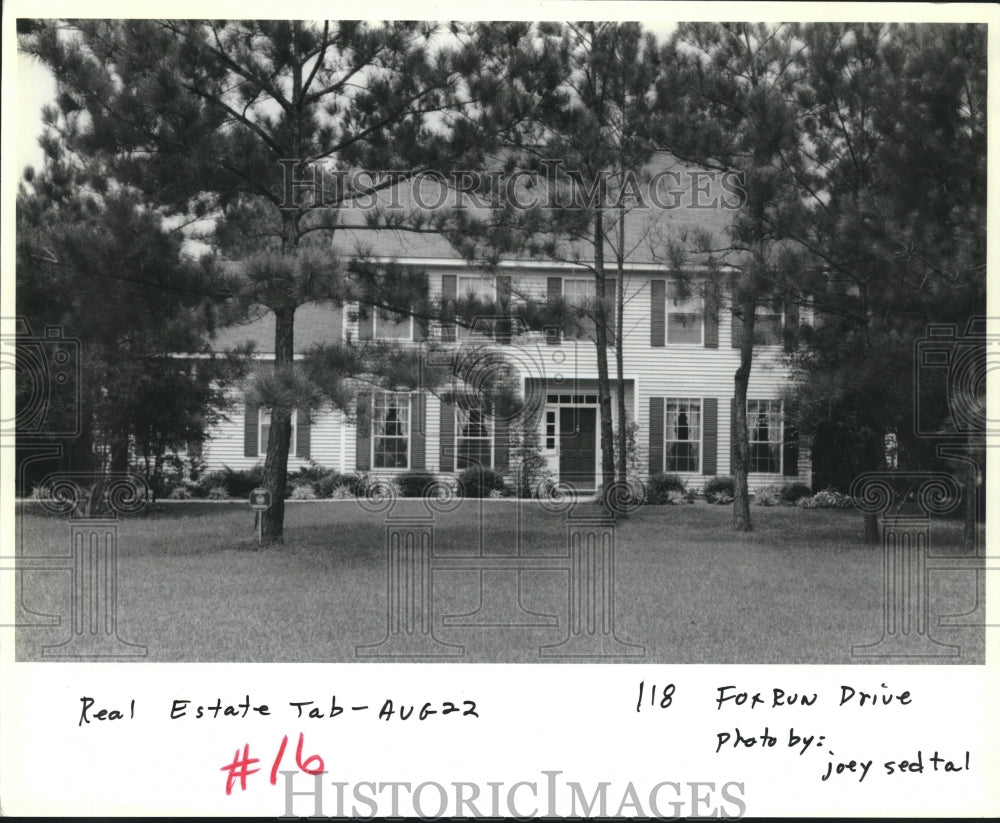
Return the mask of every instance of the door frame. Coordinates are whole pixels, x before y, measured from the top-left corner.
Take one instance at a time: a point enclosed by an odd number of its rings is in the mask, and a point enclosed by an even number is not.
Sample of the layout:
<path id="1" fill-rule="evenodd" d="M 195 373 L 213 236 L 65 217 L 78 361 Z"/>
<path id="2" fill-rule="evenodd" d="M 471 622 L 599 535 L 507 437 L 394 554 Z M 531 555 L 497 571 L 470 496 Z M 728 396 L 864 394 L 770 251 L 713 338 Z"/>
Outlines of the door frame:
<path id="1" fill-rule="evenodd" d="M 560 466 L 560 440 L 561 436 L 560 425 L 560 410 L 566 408 L 593 408 L 595 413 L 594 464 L 594 489 L 599 485 L 601 448 L 601 412 L 598 401 L 598 396 L 596 391 L 575 392 L 571 394 L 547 391 L 542 420 L 542 434 L 543 447 L 546 446 L 547 433 L 546 428 L 550 421 L 549 412 L 553 413 L 555 426 L 554 430 L 555 450 L 542 448 L 547 458 L 554 458 L 554 467 L 557 478 L 562 482 Z"/>

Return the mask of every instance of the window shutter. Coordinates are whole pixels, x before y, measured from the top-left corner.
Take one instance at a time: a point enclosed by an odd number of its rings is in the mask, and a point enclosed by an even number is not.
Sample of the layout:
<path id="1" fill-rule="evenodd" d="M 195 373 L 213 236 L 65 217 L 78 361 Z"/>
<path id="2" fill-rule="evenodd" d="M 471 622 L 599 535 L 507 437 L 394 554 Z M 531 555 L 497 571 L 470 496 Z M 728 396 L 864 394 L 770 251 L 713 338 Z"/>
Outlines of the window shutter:
<path id="1" fill-rule="evenodd" d="M 427 338 L 423 323 L 427 322 L 415 317 L 412 319 L 413 327 L 413 341 L 421 341 Z"/>
<path id="2" fill-rule="evenodd" d="M 508 275 L 500 275 L 496 277 L 497 295 L 502 317 L 498 324 L 496 335 L 497 342 L 503 344 L 510 343 L 512 334 L 512 316 L 510 312 L 510 308 L 512 293 L 512 278 Z"/>
<path id="3" fill-rule="evenodd" d="M 702 405 L 703 442 L 702 474 L 714 476 L 718 473 L 717 466 L 718 440 L 718 398 L 703 398 Z"/>
<path id="4" fill-rule="evenodd" d="M 258 457 L 259 418 L 259 407 L 248 402 L 245 407 L 244 436 L 244 457 Z"/>
<path id="5" fill-rule="evenodd" d="M 447 312 L 447 306 L 457 299 L 457 275 L 451 274 L 444 274 L 441 279 L 441 292 L 442 308 Z M 454 341 L 456 338 L 456 326 L 452 323 L 442 323 L 441 330 L 441 336 L 443 341 Z"/>
<path id="6" fill-rule="evenodd" d="M 426 441 L 425 423 L 426 397 L 423 392 L 415 392 L 411 397 L 410 444 L 411 469 L 418 470 L 424 469 L 426 461 L 425 455 Z"/>
<path id="7" fill-rule="evenodd" d="M 714 283 L 706 282 L 703 295 L 704 305 L 704 347 L 716 349 L 719 347 L 719 303 L 717 290 L 718 286 Z"/>
<path id="8" fill-rule="evenodd" d="M 311 440 L 311 415 L 309 411 L 304 409 L 297 410 L 296 453 L 297 457 L 306 459 L 310 458 Z"/>
<path id="9" fill-rule="evenodd" d="M 358 395 L 357 400 L 356 431 L 356 471 L 369 471 L 371 467 L 371 458 L 372 398 L 370 394 L 364 393 Z"/>
<path id="10" fill-rule="evenodd" d="M 730 398 L 730 438 L 731 443 L 730 456 L 730 475 L 735 474 L 736 464 L 737 435 L 736 434 L 736 399 Z"/>
<path id="11" fill-rule="evenodd" d="M 376 310 L 372 307 L 360 307 L 358 321 L 358 340 L 372 340 L 374 332 L 374 314 Z"/>
<path id="12" fill-rule="evenodd" d="M 493 468 L 497 470 L 504 470 L 508 467 L 509 461 L 509 422 L 505 419 L 496 419 L 494 422 L 494 443 Z"/>
<path id="13" fill-rule="evenodd" d="M 562 298 L 562 277 L 547 277 L 547 299 L 550 303 L 554 303 L 558 301 Z M 560 343 L 560 328 L 553 326 L 546 329 L 548 344 L 554 345 Z"/>
<path id="14" fill-rule="evenodd" d="M 650 343 L 651 347 L 661 347 L 665 346 L 666 328 L 666 280 L 655 279 L 650 281 L 650 330 L 651 334 Z"/>
<path id="15" fill-rule="evenodd" d="M 784 351 L 789 352 L 794 351 L 797 345 L 797 341 L 799 321 L 799 308 L 798 304 L 789 300 L 784 303 L 784 312 L 785 322 L 783 330 L 783 335 Z"/>
<path id="16" fill-rule="evenodd" d="M 783 453 L 782 457 L 783 465 L 783 476 L 788 477 L 798 477 L 798 467 L 799 448 L 798 441 L 798 433 L 794 428 L 786 425 L 783 432 Z"/>
<path id="17" fill-rule="evenodd" d="M 664 399 L 652 397 L 649 400 L 649 472 L 650 476 L 663 473 L 664 469 Z"/>
<path id="18" fill-rule="evenodd" d="M 441 401 L 440 407 L 439 444 L 440 451 L 439 456 L 439 470 L 443 472 L 453 472 L 455 468 L 455 406 Z"/>

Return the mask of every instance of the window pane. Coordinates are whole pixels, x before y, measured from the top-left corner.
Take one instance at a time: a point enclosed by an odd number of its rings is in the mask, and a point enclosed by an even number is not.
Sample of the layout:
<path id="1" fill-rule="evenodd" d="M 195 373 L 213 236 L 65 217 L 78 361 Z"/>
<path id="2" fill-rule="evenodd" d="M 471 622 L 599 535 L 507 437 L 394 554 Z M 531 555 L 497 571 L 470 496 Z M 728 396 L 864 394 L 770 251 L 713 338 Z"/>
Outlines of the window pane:
<path id="1" fill-rule="evenodd" d="M 665 404 L 665 463 L 667 471 L 688 472 L 696 472 L 700 470 L 701 411 L 701 399 L 666 399 Z"/>
<path id="2" fill-rule="evenodd" d="M 688 296 L 681 296 L 679 286 L 671 280 L 668 284 L 667 295 L 667 342 L 681 344 L 700 344 L 702 340 L 703 307 L 701 296 L 692 288 Z"/>
<path id="3" fill-rule="evenodd" d="M 750 445 L 750 472 L 781 473 L 782 434 L 781 401 L 769 400 L 750 400 L 747 404 L 747 422 Z"/>
<path id="4" fill-rule="evenodd" d="M 409 397 L 404 395 L 376 394 L 373 412 L 373 464 L 375 468 L 407 468 L 409 405 Z"/>

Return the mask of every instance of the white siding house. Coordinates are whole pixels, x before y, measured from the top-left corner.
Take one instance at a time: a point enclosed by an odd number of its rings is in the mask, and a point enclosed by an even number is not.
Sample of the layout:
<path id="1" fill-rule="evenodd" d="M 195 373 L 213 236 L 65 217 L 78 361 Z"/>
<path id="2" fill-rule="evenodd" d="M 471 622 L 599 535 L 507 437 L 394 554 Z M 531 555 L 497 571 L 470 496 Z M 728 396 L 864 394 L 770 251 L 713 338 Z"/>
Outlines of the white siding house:
<path id="1" fill-rule="evenodd" d="M 644 476 L 667 471 L 679 475 L 698 488 L 708 477 L 731 474 L 734 374 L 739 362 L 739 327 L 728 310 L 707 305 L 699 288 L 684 300 L 675 288 L 676 278 L 655 252 L 654 243 L 635 240 L 626 262 L 623 346 L 627 416 L 638 424 L 638 444 Z M 402 395 L 361 396 L 360 422 L 337 410 L 315 410 L 310 420 L 296 419 L 291 470 L 311 460 L 336 470 L 393 474 L 414 469 L 453 474 L 472 459 L 498 468 L 507 465 L 508 425 L 443 403 L 431 392 L 414 392 Z M 538 435 L 548 464 L 560 479 L 582 489 L 594 489 L 599 477 L 600 435 L 595 344 L 590 339 L 571 339 L 548 332 L 518 334 L 509 342 L 490 342 L 517 366 L 524 392 L 536 398 Z M 432 297 L 472 293 L 493 296 L 499 278 L 516 293 L 540 298 L 586 296 L 594 277 L 580 264 L 523 257 L 502 262 L 498 274 L 484 275 L 471 268 L 443 239 L 432 235 L 360 230 L 338 235 L 338 254 L 350 254 L 353 244 L 363 244 L 369 253 L 411 268 L 415 276 L 426 276 Z M 781 332 L 797 323 L 796 312 L 779 307 L 757 324 L 773 330 L 772 344 L 756 346 L 748 393 L 752 460 L 751 487 L 792 482 L 811 483 L 808 449 L 784 423 L 781 396 L 790 379 Z M 303 353 L 317 342 L 336 342 L 346 339 L 400 339 L 420 346 L 423 334 L 416 323 L 395 324 L 379 317 L 359 322 L 351 307 L 308 305 L 296 312 L 296 352 Z M 211 432 L 202 452 L 209 468 L 248 468 L 263 459 L 267 417 L 245 404 Z M 652 213 L 658 229 L 675 237 L 695 228 L 721 234 L 731 214 L 719 209 L 679 208 Z M 257 342 L 258 356 L 266 360 L 273 352 L 273 317 L 266 316 L 250 325 L 222 330 L 215 344 L 221 349 L 249 339 Z M 457 347 L 482 345 L 466 330 L 445 329 L 432 324 L 425 335 Z M 650 215 L 629 215 L 632 236 L 649 238 Z M 614 376 L 614 350 L 609 348 L 608 360 Z M 687 274 L 697 282 L 697 270 Z"/>

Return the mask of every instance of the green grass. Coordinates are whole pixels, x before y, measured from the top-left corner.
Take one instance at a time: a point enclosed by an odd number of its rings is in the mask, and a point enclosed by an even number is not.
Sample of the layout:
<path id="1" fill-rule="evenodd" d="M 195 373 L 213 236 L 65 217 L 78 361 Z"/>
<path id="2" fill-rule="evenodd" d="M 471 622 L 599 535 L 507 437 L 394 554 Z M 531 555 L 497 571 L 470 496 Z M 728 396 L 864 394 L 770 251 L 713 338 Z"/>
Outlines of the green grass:
<path id="1" fill-rule="evenodd" d="M 148 646 L 148 660 L 200 662 L 259 661 L 355 661 L 355 645 L 381 641 L 385 633 L 385 519 L 349 503 L 288 504 L 284 546 L 257 549 L 252 516 L 244 505 L 164 503 L 119 523 L 119 636 Z M 617 525 L 617 633 L 620 638 L 645 645 L 645 661 L 684 663 L 851 663 L 850 646 L 878 640 L 881 623 L 881 549 L 861 544 L 861 517 L 853 511 L 753 507 L 755 532 L 735 535 L 730 529 L 731 507 L 702 505 L 645 507 Z M 457 628 L 440 626 L 442 615 L 473 611 L 478 598 L 476 572 L 443 571 L 435 575 L 435 633 L 441 640 L 464 645 L 466 662 L 540 662 L 537 647 L 557 643 L 566 633 L 568 575 L 557 570 L 524 573 L 523 603 L 529 610 L 558 615 L 559 628 Z M 31 611 L 64 615 L 61 628 L 20 627 L 17 633 L 17 659 L 41 659 L 41 646 L 61 642 L 68 634 L 70 572 L 33 571 L 22 574 L 20 597 Z M 982 629 L 937 628 L 936 615 L 967 611 L 975 603 L 975 575 L 969 571 L 931 573 L 932 634 L 939 641 L 960 645 L 961 658 L 936 662 L 981 663 L 985 657 Z M 435 516 L 435 541 L 438 554 L 475 554 L 479 541 L 478 501 L 465 501 L 455 513 Z M 19 515 L 18 534 L 27 555 L 67 553 L 69 521 L 42 515 L 29 503 Z M 525 555 L 565 552 L 566 517 L 527 503 L 522 530 Z M 483 504 L 482 530 L 490 552 L 514 552 L 514 503 L 488 501 Z M 934 522 L 931 547 L 935 553 L 960 553 L 960 522 Z M 422 511 L 419 501 L 399 501 L 394 515 L 414 515 Z"/>

